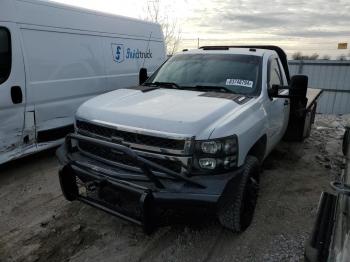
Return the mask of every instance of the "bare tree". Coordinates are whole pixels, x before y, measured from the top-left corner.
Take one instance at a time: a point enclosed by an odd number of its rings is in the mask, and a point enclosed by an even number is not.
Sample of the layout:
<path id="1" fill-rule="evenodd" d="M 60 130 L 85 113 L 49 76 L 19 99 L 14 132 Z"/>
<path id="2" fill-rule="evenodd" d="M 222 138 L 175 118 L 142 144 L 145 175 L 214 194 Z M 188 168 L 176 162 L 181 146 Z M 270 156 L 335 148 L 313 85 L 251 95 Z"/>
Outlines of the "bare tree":
<path id="1" fill-rule="evenodd" d="M 172 9 L 168 6 L 164 6 L 161 0 L 147 0 L 146 9 L 146 15 L 145 19 L 149 21 L 155 22 L 160 24 L 162 28 L 164 36 L 164 40 L 167 48 L 167 54 L 172 55 L 178 50 L 181 39 L 181 29 L 178 23 L 177 19 L 169 17 L 168 13 Z"/>
<path id="2" fill-rule="evenodd" d="M 315 53 L 311 55 L 304 55 L 300 52 L 297 52 L 292 55 L 293 60 L 317 60 L 319 58 L 319 54 Z"/>
<path id="3" fill-rule="evenodd" d="M 346 55 L 342 54 L 343 55 L 339 55 L 337 58 L 337 60 L 342 61 L 346 61 L 347 59 Z"/>
<path id="4" fill-rule="evenodd" d="M 302 57 L 302 53 L 300 52 L 296 52 L 292 54 L 292 59 L 295 60 L 302 60 L 303 58 Z"/>
<path id="5" fill-rule="evenodd" d="M 308 56 L 308 60 L 317 60 L 319 58 L 319 54 L 315 53 L 310 56 Z"/>
<path id="6" fill-rule="evenodd" d="M 324 60 L 330 60 L 331 59 L 330 55 L 326 55 L 328 54 L 324 55 L 323 55 L 321 59 Z"/>

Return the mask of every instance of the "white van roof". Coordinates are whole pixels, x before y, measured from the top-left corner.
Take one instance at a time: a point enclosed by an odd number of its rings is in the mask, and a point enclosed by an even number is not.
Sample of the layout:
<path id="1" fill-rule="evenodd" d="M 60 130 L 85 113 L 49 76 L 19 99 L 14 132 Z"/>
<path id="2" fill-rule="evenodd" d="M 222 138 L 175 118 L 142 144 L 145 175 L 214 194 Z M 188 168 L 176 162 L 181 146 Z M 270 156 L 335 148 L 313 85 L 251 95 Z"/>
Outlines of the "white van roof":
<path id="1" fill-rule="evenodd" d="M 152 39 L 163 40 L 163 36 L 160 25 L 158 24 L 137 19 L 116 15 L 108 14 L 91 10 L 75 7 L 49 1 L 35 0 L 1 0 L 0 17 L 0 21 L 16 22 L 20 24 L 24 24 L 38 26 L 47 26 L 55 28 L 59 28 L 70 29 L 109 34 L 115 34 L 129 36 L 150 37 L 151 34 Z"/>

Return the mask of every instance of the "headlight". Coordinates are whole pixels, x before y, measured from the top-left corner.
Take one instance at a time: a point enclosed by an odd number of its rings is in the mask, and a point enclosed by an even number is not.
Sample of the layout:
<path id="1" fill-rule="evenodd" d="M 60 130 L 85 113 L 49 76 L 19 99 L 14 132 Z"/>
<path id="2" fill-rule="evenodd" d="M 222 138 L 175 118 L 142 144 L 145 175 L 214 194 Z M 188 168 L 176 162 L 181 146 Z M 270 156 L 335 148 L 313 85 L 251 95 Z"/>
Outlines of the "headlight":
<path id="1" fill-rule="evenodd" d="M 221 151 L 221 144 L 220 142 L 212 141 L 204 141 L 206 142 L 202 142 L 201 145 L 202 152 L 210 154 L 216 154 L 220 149 Z"/>
<path id="2" fill-rule="evenodd" d="M 230 137 L 201 141 L 196 141 L 194 161 L 194 167 L 200 170 L 219 170 L 220 169 L 227 170 L 237 166 L 238 144 L 237 140 L 237 136 L 230 136 Z"/>
<path id="3" fill-rule="evenodd" d="M 236 153 L 237 151 L 237 137 L 235 136 L 231 136 L 225 138 L 217 139 L 202 141 L 197 141 L 196 150 L 201 152 L 200 153 L 208 154 L 225 155 L 231 155 Z"/>

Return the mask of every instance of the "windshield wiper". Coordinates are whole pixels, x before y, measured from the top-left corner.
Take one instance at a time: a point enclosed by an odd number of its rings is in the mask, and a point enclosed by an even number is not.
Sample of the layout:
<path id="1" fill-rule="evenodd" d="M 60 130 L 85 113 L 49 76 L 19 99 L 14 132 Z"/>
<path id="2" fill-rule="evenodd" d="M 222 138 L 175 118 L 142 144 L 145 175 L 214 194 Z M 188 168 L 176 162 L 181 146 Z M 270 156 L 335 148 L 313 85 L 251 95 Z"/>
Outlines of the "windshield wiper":
<path id="1" fill-rule="evenodd" d="M 160 82 L 156 81 L 158 82 L 148 83 L 143 84 L 149 86 L 165 87 L 169 87 L 177 89 L 181 89 L 181 88 L 178 84 L 171 82 Z"/>
<path id="2" fill-rule="evenodd" d="M 234 93 L 235 95 L 235 92 L 230 89 L 226 87 L 220 86 L 213 86 L 199 85 L 195 85 L 197 86 L 193 86 L 189 87 L 189 88 L 200 91 L 202 90 L 209 91 L 217 91 L 221 92 Z"/>

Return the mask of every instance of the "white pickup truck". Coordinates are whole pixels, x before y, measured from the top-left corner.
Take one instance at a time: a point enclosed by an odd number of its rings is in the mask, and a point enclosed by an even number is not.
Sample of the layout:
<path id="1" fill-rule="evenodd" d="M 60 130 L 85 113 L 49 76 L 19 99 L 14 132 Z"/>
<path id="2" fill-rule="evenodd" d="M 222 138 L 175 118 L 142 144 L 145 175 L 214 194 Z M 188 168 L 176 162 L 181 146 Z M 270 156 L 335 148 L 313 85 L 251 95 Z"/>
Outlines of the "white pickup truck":
<path id="1" fill-rule="evenodd" d="M 208 207 L 215 211 L 221 224 L 225 227 L 238 232 L 246 229 L 252 221 L 258 194 L 260 164 L 282 138 L 301 141 L 309 134 L 316 108 L 316 100 L 322 91 L 308 88 L 308 77 L 299 75 L 290 78 L 286 56 L 281 48 L 274 46 L 213 46 L 190 51 L 185 50 L 166 61 L 149 79 L 145 68 L 140 71 L 140 86 L 117 90 L 94 98 L 84 103 L 76 112 L 75 133 L 67 136 L 65 144 L 56 152 L 62 164 L 59 174 L 62 191 L 69 201 L 78 200 L 143 226 L 146 231 L 151 231 L 159 220 L 159 210 L 189 207 Z"/>

